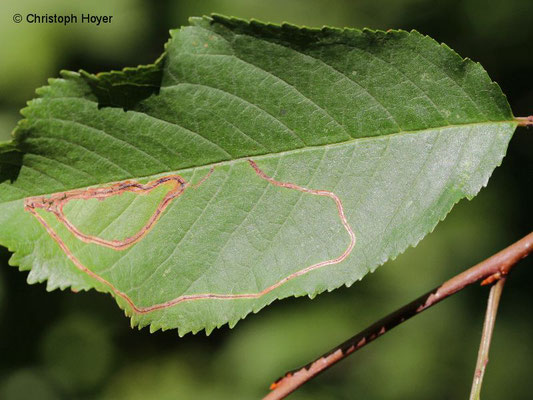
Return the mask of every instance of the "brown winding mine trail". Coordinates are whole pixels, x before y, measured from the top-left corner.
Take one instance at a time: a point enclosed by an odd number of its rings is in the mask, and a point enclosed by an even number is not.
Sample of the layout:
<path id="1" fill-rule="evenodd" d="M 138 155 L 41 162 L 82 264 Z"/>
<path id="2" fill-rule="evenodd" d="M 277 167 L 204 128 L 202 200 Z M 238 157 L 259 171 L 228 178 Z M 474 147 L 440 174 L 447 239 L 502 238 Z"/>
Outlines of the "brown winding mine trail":
<path id="1" fill-rule="evenodd" d="M 155 180 L 144 185 L 133 181 L 125 181 L 117 183 L 107 187 L 103 187 L 68 191 L 54 194 L 48 197 L 42 196 L 36 197 L 32 197 L 25 199 L 25 210 L 29 211 L 38 218 L 41 223 L 47 227 L 46 222 L 43 222 L 41 217 L 36 212 L 37 208 L 53 213 L 58 220 L 75 236 L 80 240 L 87 243 L 92 243 L 117 250 L 123 250 L 131 246 L 142 238 L 150 231 L 172 200 L 182 194 L 188 184 L 179 175 L 170 175 Z M 118 195 L 125 192 L 132 192 L 142 194 L 150 193 L 153 189 L 164 184 L 173 184 L 172 188 L 165 196 L 146 224 L 134 235 L 123 240 L 107 240 L 94 236 L 85 234 L 78 230 L 68 219 L 64 214 L 63 207 L 72 200 L 80 200 L 94 199 L 103 200 L 109 197 Z"/>
<path id="2" fill-rule="evenodd" d="M 356 236 L 346 218 L 341 201 L 335 193 L 325 190 L 317 190 L 305 188 L 291 183 L 278 181 L 265 174 L 254 161 L 249 159 L 248 162 L 258 176 L 275 186 L 295 190 L 312 195 L 328 197 L 335 202 L 339 217 L 350 238 L 350 243 L 344 252 L 336 258 L 323 261 L 306 267 L 291 274 L 259 292 L 238 294 L 224 294 L 208 293 L 185 295 L 180 296 L 165 302 L 149 306 L 137 306 L 126 293 L 119 290 L 110 282 L 87 267 L 77 258 L 54 230 L 36 210 L 41 209 L 52 213 L 75 237 L 84 242 L 106 247 L 119 251 L 127 248 L 138 242 L 152 229 L 172 200 L 178 197 L 189 187 L 196 188 L 204 182 L 211 176 L 213 169 L 195 185 L 191 185 L 178 175 L 168 175 L 144 184 L 133 181 L 125 181 L 116 183 L 106 187 L 73 190 L 45 196 L 27 197 L 24 202 L 24 209 L 34 215 L 66 255 L 75 265 L 78 269 L 105 285 L 116 295 L 124 299 L 135 313 L 144 314 L 174 306 L 183 302 L 205 299 L 218 299 L 223 300 L 259 298 L 293 279 L 325 266 L 339 263 L 346 259 L 354 248 L 356 241 Z M 63 212 L 63 208 L 69 201 L 77 199 L 96 199 L 101 200 L 127 192 L 132 192 L 144 195 L 161 185 L 172 185 L 169 190 L 145 225 L 135 234 L 122 240 L 108 240 L 95 236 L 85 234 L 78 230 L 68 219 Z"/>

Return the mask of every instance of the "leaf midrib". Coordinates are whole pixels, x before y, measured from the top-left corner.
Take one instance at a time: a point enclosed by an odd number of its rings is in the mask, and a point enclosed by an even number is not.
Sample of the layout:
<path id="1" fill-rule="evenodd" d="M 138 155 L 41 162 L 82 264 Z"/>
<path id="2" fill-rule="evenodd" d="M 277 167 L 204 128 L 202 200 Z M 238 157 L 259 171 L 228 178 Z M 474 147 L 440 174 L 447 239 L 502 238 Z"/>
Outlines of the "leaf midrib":
<path id="1" fill-rule="evenodd" d="M 515 124 L 515 129 L 519 122 L 514 119 L 509 120 L 480 122 L 459 124 L 451 124 L 438 127 L 434 127 L 416 130 L 396 132 L 378 136 L 374 136 L 359 138 L 355 138 L 340 142 L 316 145 L 310 145 L 294 149 L 242 157 L 228 160 L 203 164 L 175 170 L 163 171 L 148 175 L 127 177 L 121 180 L 134 179 L 139 180 L 155 178 L 162 175 L 172 173 L 181 173 L 209 167 L 229 165 L 236 163 L 245 161 L 251 158 L 258 159 L 265 159 L 293 154 L 305 151 L 314 150 L 318 148 L 329 148 L 344 145 L 348 145 L 373 140 L 383 140 L 398 136 L 419 134 L 434 130 L 440 130 L 454 128 L 488 125 L 495 126 L 493 125 Z M 118 181 L 110 181 L 93 184 L 95 185 L 75 187 L 67 190 L 73 190 L 102 185 L 111 184 Z M 26 198 L 22 197 L 18 199 L 2 202 L 0 204 L 10 204 Z M 58 192 L 42 193 L 41 195 L 49 195 Z"/>

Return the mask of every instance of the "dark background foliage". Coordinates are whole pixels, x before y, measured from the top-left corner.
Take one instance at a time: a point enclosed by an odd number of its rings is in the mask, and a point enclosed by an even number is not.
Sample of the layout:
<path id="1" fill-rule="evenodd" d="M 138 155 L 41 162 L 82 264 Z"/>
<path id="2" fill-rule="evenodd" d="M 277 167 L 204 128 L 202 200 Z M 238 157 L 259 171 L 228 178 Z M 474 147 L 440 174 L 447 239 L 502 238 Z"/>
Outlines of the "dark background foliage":
<path id="1" fill-rule="evenodd" d="M 226 326 L 207 337 L 203 334 L 181 338 L 173 331 L 152 333 L 132 329 L 110 296 L 94 293 L 46 292 L 44 284 L 27 286 L 24 274 L 6 264 L 10 253 L 0 247 L 0 399 L 243 399 L 258 398 L 281 372 L 305 363 L 385 314 L 523 236 L 532 228 L 533 131 L 518 129 L 502 166 L 496 170 L 488 186 L 473 201 L 462 201 L 436 230 L 418 245 L 358 283 L 314 299 L 300 298 L 277 302 L 257 315 L 251 315 L 230 331 Z M 310 26 L 338 26 L 415 29 L 451 46 L 462 55 L 480 62 L 507 95 L 516 116 L 533 115 L 533 81 L 531 77 L 533 57 L 533 2 L 526 0 L 488 1 L 476 0 L 214 0 L 178 1 L 96 0 L 89 3 L 64 0 L 3 0 L 0 4 L 0 140 L 7 140 L 26 101 L 34 97 L 34 89 L 47 83 L 45 78 L 57 76 L 60 69 L 102 71 L 153 62 L 168 39 L 168 30 L 186 24 L 188 16 L 214 12 L 275 22 L 287 21 Z M 465 398 L 470 388 L 488 288 L 472 287 L 403 325 L 294 394 L 294 399 L 446 399 Z M 512 275 L 505 288 L 484 389 L 484 399 L 530 399 L 530 365 L 533 360 L 533 301 L 531 260 L 526 260 Z M 11 17 L 16 13 L 87 13 L 113 15 L 113 23 L 107 26 L 14 24 Z"/>

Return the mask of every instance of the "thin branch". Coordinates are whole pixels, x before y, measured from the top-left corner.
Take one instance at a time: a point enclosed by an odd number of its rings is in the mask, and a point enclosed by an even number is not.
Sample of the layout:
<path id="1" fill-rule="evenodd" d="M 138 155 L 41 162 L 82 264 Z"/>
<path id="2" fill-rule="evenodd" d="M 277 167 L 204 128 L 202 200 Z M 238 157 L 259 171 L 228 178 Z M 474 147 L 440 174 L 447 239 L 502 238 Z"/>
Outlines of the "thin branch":
<path id="1" fill-rule="evenodd" d="M 369 327 L 309 364 L 301 368 L 291 371 L 271 385 L 271 392 L 262 400 L 271 400 L 282 399 L 308 381 L 312 379 L 317 375 L 405 321 L 466 287 L 483 279 L 482 284 L 489 284 L 506 276 L 514 265 L 533 251 L 533 232 L 487 259 L 447 281 L 438 287 L 375 323 Z"/>
<path id="2" fill-rule="evenodd" d="M 489 360 L 488 355 L 498 308 L 501 295 L 506 278 L 504 277 L 491 287 L 487 307 L 478 356 L 470 397 L 470 400 L 479 400 L 481 391 L 482 383 L 486 367 Z"/>
<path id="3" fill-rule="evenodd" d="M 519 127 L 520 126 L 533 126 L 533 114 L 532 116 L 524 117 L 518 117 L 514 119 L 518 122 Z"/>

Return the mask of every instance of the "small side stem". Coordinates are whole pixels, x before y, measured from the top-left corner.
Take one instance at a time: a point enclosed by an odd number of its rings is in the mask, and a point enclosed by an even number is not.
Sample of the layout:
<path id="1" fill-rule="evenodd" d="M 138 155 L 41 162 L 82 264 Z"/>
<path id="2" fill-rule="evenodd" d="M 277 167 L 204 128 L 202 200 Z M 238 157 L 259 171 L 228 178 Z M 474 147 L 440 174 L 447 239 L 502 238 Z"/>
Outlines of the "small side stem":
<path id="1" fill-rule="evenodd" d="M 481 280 L 483 285 L 500 280 L 507 275 L 517 262 L 526 257 L 533 251 L 533 231 L 523 238 L 485 260 L 445 282 L 438 287 L 385 317 L 370 326 L 315 360 L 304 366 L 287 373 L 276 381 L 270 387 L 271 391 L 262 400 L 278 400 L 284 398 L 304 384 L 332 366 L 412 317 L 424 311 L 443 300 L 468 286 Z"/>
<path id="2" fill-rule="evenodd" d="M 529 126 L 533 126 L 533 115 L 526 117 L 516 117 L 515 119 L 518 123 L 519 126 L 523 126 L 527 127 Z"/>
<path id="3" fill-rule="evenodd" d="M 488 356 L 499 303 L 506 278 L 504 277 L 497 281 L 491 288 L 488 301 L 485 319 L 482 334 L 481 340 L 472 387 L 470 396 L 470 400 L 479 400 L 481 391 L 482 383 L 486 367 L 489 360 Z"/>

